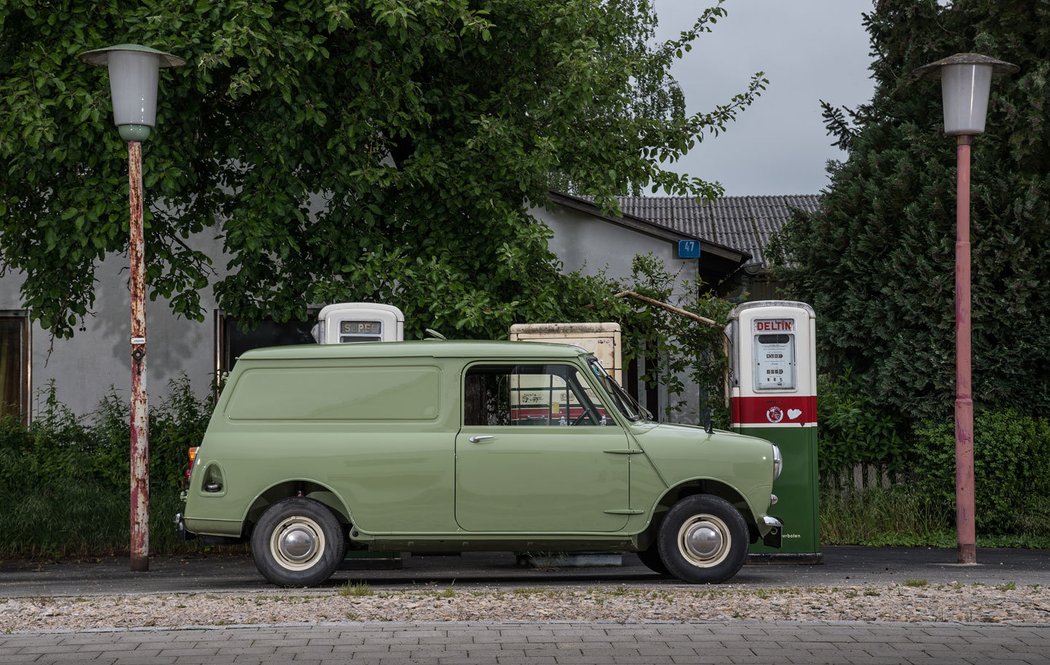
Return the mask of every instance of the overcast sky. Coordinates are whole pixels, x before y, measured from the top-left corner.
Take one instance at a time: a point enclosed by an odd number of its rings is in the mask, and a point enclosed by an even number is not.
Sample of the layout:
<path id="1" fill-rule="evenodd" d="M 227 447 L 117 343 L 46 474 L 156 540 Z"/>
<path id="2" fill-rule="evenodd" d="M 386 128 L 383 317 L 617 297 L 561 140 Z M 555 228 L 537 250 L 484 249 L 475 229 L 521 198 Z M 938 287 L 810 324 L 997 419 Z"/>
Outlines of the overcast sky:
<path id="1" fill-rule="evenodd" d="M 762 70 L 770 83 L 762 96 L 719 136 L 701 143 L 670 169 L 722 183 L 728 195 L 816 194 L 827 184 L 825 165 L 828 159 L 840 159 L 844 154 L 832 146 L 821 119 L 820 100 L 851 108 L 871 99 L 873 86 L 868 69 L 870 61 L 868 37 L 862 26 L 862 13 L 871 11 L 873 0 L 728 0 L 724 5 L 729 15 L 715 24 L 713 32 L 699 36 L 693 48 L 673 70 L 684 91 L 690 112 L 707 111 L 744 90 L 751 75 Z M 707 4 L 699 0 L 655 0 L 660 23 L 658 37 L 665 40 L 691 25 Z"/>

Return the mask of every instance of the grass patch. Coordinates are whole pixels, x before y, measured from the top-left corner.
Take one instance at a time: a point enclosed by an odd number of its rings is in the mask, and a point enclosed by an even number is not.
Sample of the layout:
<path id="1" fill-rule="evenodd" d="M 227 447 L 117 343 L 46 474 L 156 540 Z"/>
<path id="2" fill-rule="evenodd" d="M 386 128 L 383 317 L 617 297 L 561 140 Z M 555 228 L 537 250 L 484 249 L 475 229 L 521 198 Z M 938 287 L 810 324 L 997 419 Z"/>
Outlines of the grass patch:
<path id="1" fill-rule="evenodd" d="M 632 594 L 632 590 L 624 586 L 620 586 L 613 588 L 604 590 L 605 594 L 611 596 L 626 596 Z"/>
<path id="2" fill-rule="evenodd" d="M 861 544 L 866 545 L 926 545 L 941 544 L 946 535 L 944 526 L 952 515 L 925 497 L 907 487 L 897 487 L 889 489 L 874 488 L 841 494 L 827 492 L 821 497 L 820 514 L 820 538 L 823 545 Z"/>
<path id="3" fill-rule="evenodd" d="M 451 585 L 443 590 L 435 594 L 437 598 L 442 599 L 450 599 L 455 598 L 457 594 L 455 590 Z"/>
<path id="4" fill-rule="evenodd" d="M 549 589 L 530 587 L 519 587 L 511 590 L 511 593 L 516 596 L 552 596 L 556 593 Z"/>
<path id="5" fill-rule="evenodd" d="M 957 547 L 953 507 L 940 504 L 934 499 L 911 486 L 898 486 L 891 488 L 871 488 L 845 493 L 823 492 L 820 501 L 820 540 L 822 545 L 916 546 L 951 548 Z M 992 535 L 977 535 L 977 546 L 988 548 L 998 547 L 1042 549 L 1050 548 L 1050 535 L 1040 532 L 1018 534 Z"/>
<path id="6" fill-rule="evenodd" d="M 372 596 L 374 592 L 370 585 L 364 582 L 355 582 L 351 581 L 339 588 L 339 595 L 345 597 L 365 597 Z"/>
<path id="7" fill-rule="evenodd" d="M 929 582 L 925 579 L 909 579 L 904 581 L 903 585 L 907 587 L 920 588 L 928 586 Z"/>

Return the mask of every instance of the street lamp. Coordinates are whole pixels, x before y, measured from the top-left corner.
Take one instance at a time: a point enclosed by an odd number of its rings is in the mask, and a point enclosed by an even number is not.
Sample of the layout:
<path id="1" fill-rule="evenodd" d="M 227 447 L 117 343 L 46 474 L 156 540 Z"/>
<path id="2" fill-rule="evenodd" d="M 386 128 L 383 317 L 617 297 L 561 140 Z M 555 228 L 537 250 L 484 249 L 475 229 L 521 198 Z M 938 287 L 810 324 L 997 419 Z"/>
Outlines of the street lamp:
<path id="1" fill-rule="evenodd" d="M 955 436 L 956 476 L 956 520 L 959 564 L 976 564 L 974 468 L 973 455 L 973 412 L 971 370 L 971 269 L 969 229 L 970 225 L 970 148 L 974 135 L 984 133 L 991 77 L 1018 72 L 1019 67 L 987 56 L 962 52 L 916 69 L 914 73 L 919 79 L 941 79 L 945 133 L 957 139 L 957 233 L 955 263 L 956 361 Z"/>
<path id="2" fill-rule="evenodd" d="M 122 44 L 117 46 L 84 52 L 78 57 L 88 64 L 108 67 L 114 117 L 120 136 L 128 143 L 129 161 L 130 240 L 131 359 L 132 363 L 130 432 L 130 570 L 147 572 L 149 565 L 149 472 L 148 409 L 146 387 L 146 339 L 142 172 L 141 167 L 141 143 L 147 139 L 155 125 L 157 88 L 160 67 L 176 67 L 185 64 L 184 59 L 150 48 L 133 44 Z"/>

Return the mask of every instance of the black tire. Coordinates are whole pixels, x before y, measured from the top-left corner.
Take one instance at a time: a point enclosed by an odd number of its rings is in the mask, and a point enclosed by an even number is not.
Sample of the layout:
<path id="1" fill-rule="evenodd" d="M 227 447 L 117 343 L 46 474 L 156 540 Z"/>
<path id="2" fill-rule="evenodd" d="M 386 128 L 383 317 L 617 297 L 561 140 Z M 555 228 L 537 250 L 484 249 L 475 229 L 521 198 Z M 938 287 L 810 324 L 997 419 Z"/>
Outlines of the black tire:
<path id="1" fill-rule="evenodd" d="M 283 586 L 314 586 L 327 580 L 336 570 L 344 558 L 346 544 L 342 526 L 328 506 L 306 498 L 290 498 L 274 504 L 265 511 L 254 529 L 251 539 L 253 558 L 260 573 L 271 583 Z"/>
<path id="2" fill-rule="evenodd" d="M 745 520 L 735 507 L 720 497 L 709 495 L 693 495 L 681 499 L 668 512 L 659 530 L 657 541 L 660 557 L 670 574 L 685 582 L 694 583 L 720 583 L 733 577 L 743 565 L 748 551 L 748 529 Z"/>
<path id="3" fill-rule="evenodd" d="M 652 571 L 661 575 L 666 576 L 670 574 L 666 566 L 661 559 L 657 544 L 654 543 L 648 550 L 640 551 L 636 553 L 641 562 Z"/>

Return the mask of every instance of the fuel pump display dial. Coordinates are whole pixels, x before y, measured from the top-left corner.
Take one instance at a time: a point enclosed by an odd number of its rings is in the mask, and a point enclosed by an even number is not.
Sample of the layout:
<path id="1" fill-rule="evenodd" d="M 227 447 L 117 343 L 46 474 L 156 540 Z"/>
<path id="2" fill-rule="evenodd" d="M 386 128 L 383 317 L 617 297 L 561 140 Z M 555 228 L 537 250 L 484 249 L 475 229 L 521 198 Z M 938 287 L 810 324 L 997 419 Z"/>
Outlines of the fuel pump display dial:
<path id="1" fill-rule="evenodd" d="M 796 388 L 796 374 L 794 321 L 789 319 L 754 320 L 754 342 L 753 347 L 755 374 L 753 387 L 757 390 L 792 390 Z"/>
<path id="2" fill-rule="evenodd" d="M 367 334 L 376 335 L 381 334 L 381 323 L 377 321 L 342 321 L 339 326 L 342 334 Z"/>
<path id="3" fill-rule="evenodd" d="M 340 321 L 340 335 L 339 339 L 340 343 L 357 342 L 375 342 L 382 341 L 382 323 L 379 321 L 371 321 L 349 320 L 351 321 Z"/>

